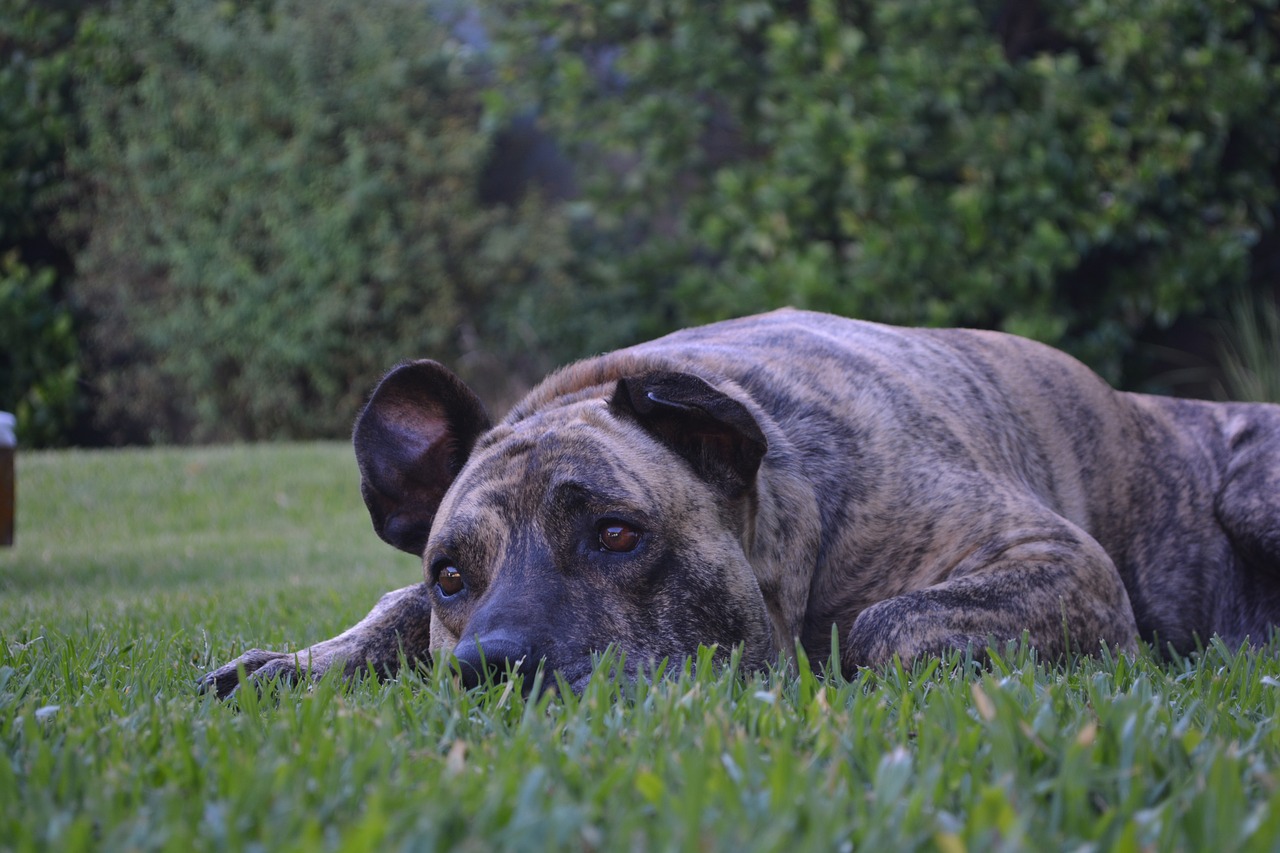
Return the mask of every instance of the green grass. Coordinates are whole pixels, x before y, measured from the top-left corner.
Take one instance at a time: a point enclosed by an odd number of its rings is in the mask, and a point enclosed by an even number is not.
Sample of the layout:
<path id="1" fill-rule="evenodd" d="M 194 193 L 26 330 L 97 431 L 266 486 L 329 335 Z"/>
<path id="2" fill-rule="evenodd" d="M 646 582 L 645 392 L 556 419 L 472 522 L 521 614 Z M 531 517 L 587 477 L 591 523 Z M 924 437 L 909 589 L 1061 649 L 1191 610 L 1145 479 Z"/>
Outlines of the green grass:
<path id="1" fill-rule="evenodd" d="M 364 613 L 381 591 L 413 581 L 419 567 L 375 539 L 364 516 L 349 450 L 332 444 L 184 451 L 24 454 L 20 457 L 18 545 L 0 556 L 0 850 L 781 850 L 1275 850 L 1280 843 L 1280 647 L 1240 651 L 1215 645 L 1192 659 L 1157 664 L 1150 656 L 1086 659 L 1046 668 L 1024 649 L 1010 647 L 984 671 L 958 657 L 825 682 L 807 671 L 746 676 L 674 663 L 665 679 L 626 687 L 608 676 L 607 661 L 581 698 L 550 691 L 529 702 L 503 684 L 466 693 L 443 671 L 410 674 L 397 681 L 284 687 L 228 705 L 194 693 L 196 675 L 254 645 L 280 646 L 327 637 Z"/>
<path id="2" fill-rule="evenodd" d="M 1219 334 L 1219 358 L 1222 364 L 1226 398 L 1233 400 L 1280 403 L 1280 305 L 1273 300 L 1254 299 L 1242 294 L 1237 296 L 1231 304 L 1230 318 Z"/>

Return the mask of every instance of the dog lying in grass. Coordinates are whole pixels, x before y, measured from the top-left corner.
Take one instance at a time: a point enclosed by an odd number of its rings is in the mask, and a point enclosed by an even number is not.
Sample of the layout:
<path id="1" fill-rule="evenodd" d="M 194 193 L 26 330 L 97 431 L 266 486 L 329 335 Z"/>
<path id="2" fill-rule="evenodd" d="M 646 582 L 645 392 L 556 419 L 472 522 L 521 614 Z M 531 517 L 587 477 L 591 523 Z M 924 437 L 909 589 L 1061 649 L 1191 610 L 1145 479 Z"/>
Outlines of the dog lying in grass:
<path id="1" fill-rule="evenodd" d="M 687 330 L 571 365 L 549 376 L 495 426 L 472 390 L 432 360 L 400 364 L 381 381 L 356 423 L 354 439 L 364 498 L 379 537 L 423 560 L 425 581 L 384 595 L 366 619 L 334 638 L 297 652 L 251 651 L 205 676 L 201 684 L 223 696 L 236 689 L 240 667 L 252 679 L 367 668 L 392 673 L 400 663 L 453 655 L 465 682 L 478 682 L 488 669 L 521 672 L 541 663 L 579 689 L 590 675 L 592 654 L 613 645 L 633 670 L 715 643 L 721 656 L 740 646 L 746 667 L 767 666 L 800 644 L 813 659 L 825 659 L 836 631 L 842 671 L 1028 635 L 1044 657 L 1134 644 L 1140 638 L 1184 652 L 1217 633 L 1230 643 L 1264 638 L 1280 616 L 1280 405 L 1199 402 L 1116 392 L 1076 360 L 1019 337 L 984 331 L 898 328 L 807 312 L 787 310 Z"/>

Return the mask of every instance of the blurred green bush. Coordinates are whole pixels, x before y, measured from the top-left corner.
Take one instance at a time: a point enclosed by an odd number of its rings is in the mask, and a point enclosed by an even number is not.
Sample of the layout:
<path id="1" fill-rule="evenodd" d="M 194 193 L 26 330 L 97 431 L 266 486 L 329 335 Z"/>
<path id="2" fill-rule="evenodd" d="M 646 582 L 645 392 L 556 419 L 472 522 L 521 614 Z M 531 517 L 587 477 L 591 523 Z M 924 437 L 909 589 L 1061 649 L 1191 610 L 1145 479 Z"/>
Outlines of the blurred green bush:
<path id="1" fill-rule="evenodd" d="M 0 257 L 0 340 L 5 344 L 0 350 L 0 409 L 11 410 L 16 416 L 20 444 L 34 446 L 56 446 L 64 443 L 76 416 L 78 399 L 78 347 L 70 308 L 54 294 L 55 274 L 51 267 L 34 271 L 19 262 L 15 251 Z"/>
<path id="2" fill-rule="evenodd" d="M 1132 358 L 1137 340 L 1169 328 L 1176 320 L 1225 308 L 1217 296 L 1249 282 L 1262 248 L 1274 264 L 1280 151 L 1280 16 L 1273 0 L 1090 0 L 1067 4 L 949 0 L 921 2 L 723 2 L 595 3 L 530 0 L 510 19 L 515 48 L 506 78 L 523 99 L 537 99 L 589 172 L 582 177 L 607 252 L 596 260 L 608 282 L 628 278 L 665 324 L 680 325 L 789 304 L 897 323 L 995 327 L 1067 347 L 1113 381 L 1133 387 L 1147 378 Z M 615 248 L 639 235 L 641 249 L 624 254 Z"/>
<path id="3" fill-rule="evenodd" d="M 342 435 L 380 372 L 400 359 L 430 355 L 450 364 L 499 408 L 551 365 L 697 323 L 789 304 L 891 322 L 1002 328 L 1067 348 L 1123 388 L 1168 389 L 1151 354 L 1187 347 L 1206 391 L 1243 350 L 1215 355 L 1213 333 L 1237 300 L 1274 305 L 1280 280 L 1280 0 L 1090 0 L 1060 5 L 1021 0 L 621 2 L 558 0 L 118 0 L 14 0 L 0 7 L 0 257 L 0 407 L 28 400 L 23 440 L 33 443 L 244 440 Z M 574 166 L 544 186 L 575 198 L 543 197 L 511 152 L 549 146 L 548 131 Z M 87 404 L 94 418 L 89 431 L 76 418 Z"/>
<path id="4" fill-rule="evenodd" d="M 548 366 L 535 357 L 545 333 L 526 324 L 527 303 L 553 301 L 564 280 L 569 245 L 559 218 L 544 211 L 532 194 L 517 204 L 481 205 L 476 191 L 496 133 L 482 109 L 485 67 L 478 55 L 450 33 L 452 4 L 402 0 L 284 0 L 247 4 L 144 0 L 121 5 L 81 35 L 91 59 L 81 90 L 86 142 L 71 160 L 94 200 L 79 224 L 90 240 L 78 257 L 77 295 L 93 320 L 88 343 L 99 396 L 98 421 L 117 440 L 245 440 L 345 435 L 364 397 L 382 372 L 403 358 L 437 356 L 500 398 L 510 384 Z"/>
<path id="5" fill-rule="evenodd" d="M 27 447 L 67 444 L 81 411 L 77 332 L 68 292 L 69 260 L 53 236 L 54 192 L 62 180 L 63 151 L 75 132 L 75 114 L 72 99 L 75 20 L 88 0 L 6 0 L 0 4 L 0 409 L 17 414 L 19 442 Z"/>

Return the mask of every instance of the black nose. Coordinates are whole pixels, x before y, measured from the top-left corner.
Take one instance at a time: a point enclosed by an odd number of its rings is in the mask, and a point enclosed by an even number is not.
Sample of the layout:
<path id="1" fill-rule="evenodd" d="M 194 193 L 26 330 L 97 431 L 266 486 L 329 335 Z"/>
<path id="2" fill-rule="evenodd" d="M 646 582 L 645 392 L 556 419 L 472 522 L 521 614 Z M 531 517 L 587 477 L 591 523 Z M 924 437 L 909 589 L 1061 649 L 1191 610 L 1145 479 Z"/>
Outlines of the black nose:
<path id="1" fill-rule="evenodd" d="M 504 632 L 493 632 L 461 641 L 455 648 L 456 667 L 466 688 L 473 688 L 485 682 L 487 676 L 497 681 L 505 678 L 507 673 L 531 673 L 536 665 L 530 645 L 526 639 Z"/>

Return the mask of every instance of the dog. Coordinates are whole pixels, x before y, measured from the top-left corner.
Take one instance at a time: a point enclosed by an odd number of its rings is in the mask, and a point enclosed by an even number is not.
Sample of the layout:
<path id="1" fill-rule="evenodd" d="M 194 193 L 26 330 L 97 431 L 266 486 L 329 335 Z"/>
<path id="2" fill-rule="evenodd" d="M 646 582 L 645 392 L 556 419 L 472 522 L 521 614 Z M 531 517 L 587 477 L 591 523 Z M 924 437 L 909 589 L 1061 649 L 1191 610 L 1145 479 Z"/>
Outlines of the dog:
<path id="1" fill-rule="evenodd" d="M 745 668 L 766 667 L 800 647 L 815 661 L 830 656 L 834 631 L 841 671 L 965 649 L 1027 635 L 1043 658 L 1149 643 L 1184 653 L 1216 634 L 1230 644 L 1265 638 L 1280 617 L 1280 405 L 1214 403 L 1117 392 L 1079 362 L 1050 347 L 1011 335 L 977 330 L 901 328 L 787 309 L 691 329 L 574 364 L 550 375 L 494 427 L 475 394 L 443 365 L 427 360 L 399 364 L 380 382 L 356 422 L 353 439 L 364 499 L 379 537 L 423 560 L 424 582 L 386 594 L 367 617 L 339 636 L 297 652 L 252 651 L 203 677 L 203 687 L 225 697 L 237 687 L 240 668 L 252 679 L 366 669 L 392 674 L 401 663 L 450 657 L 469 685 L 491 672 L 528 672 L 540 663 L 578 691 L 590 676 L 593 652 L 619 649 L 631 677 L 661 659 L 680 660 L 707 644 L 721 661 L 738 648 Z"/>

